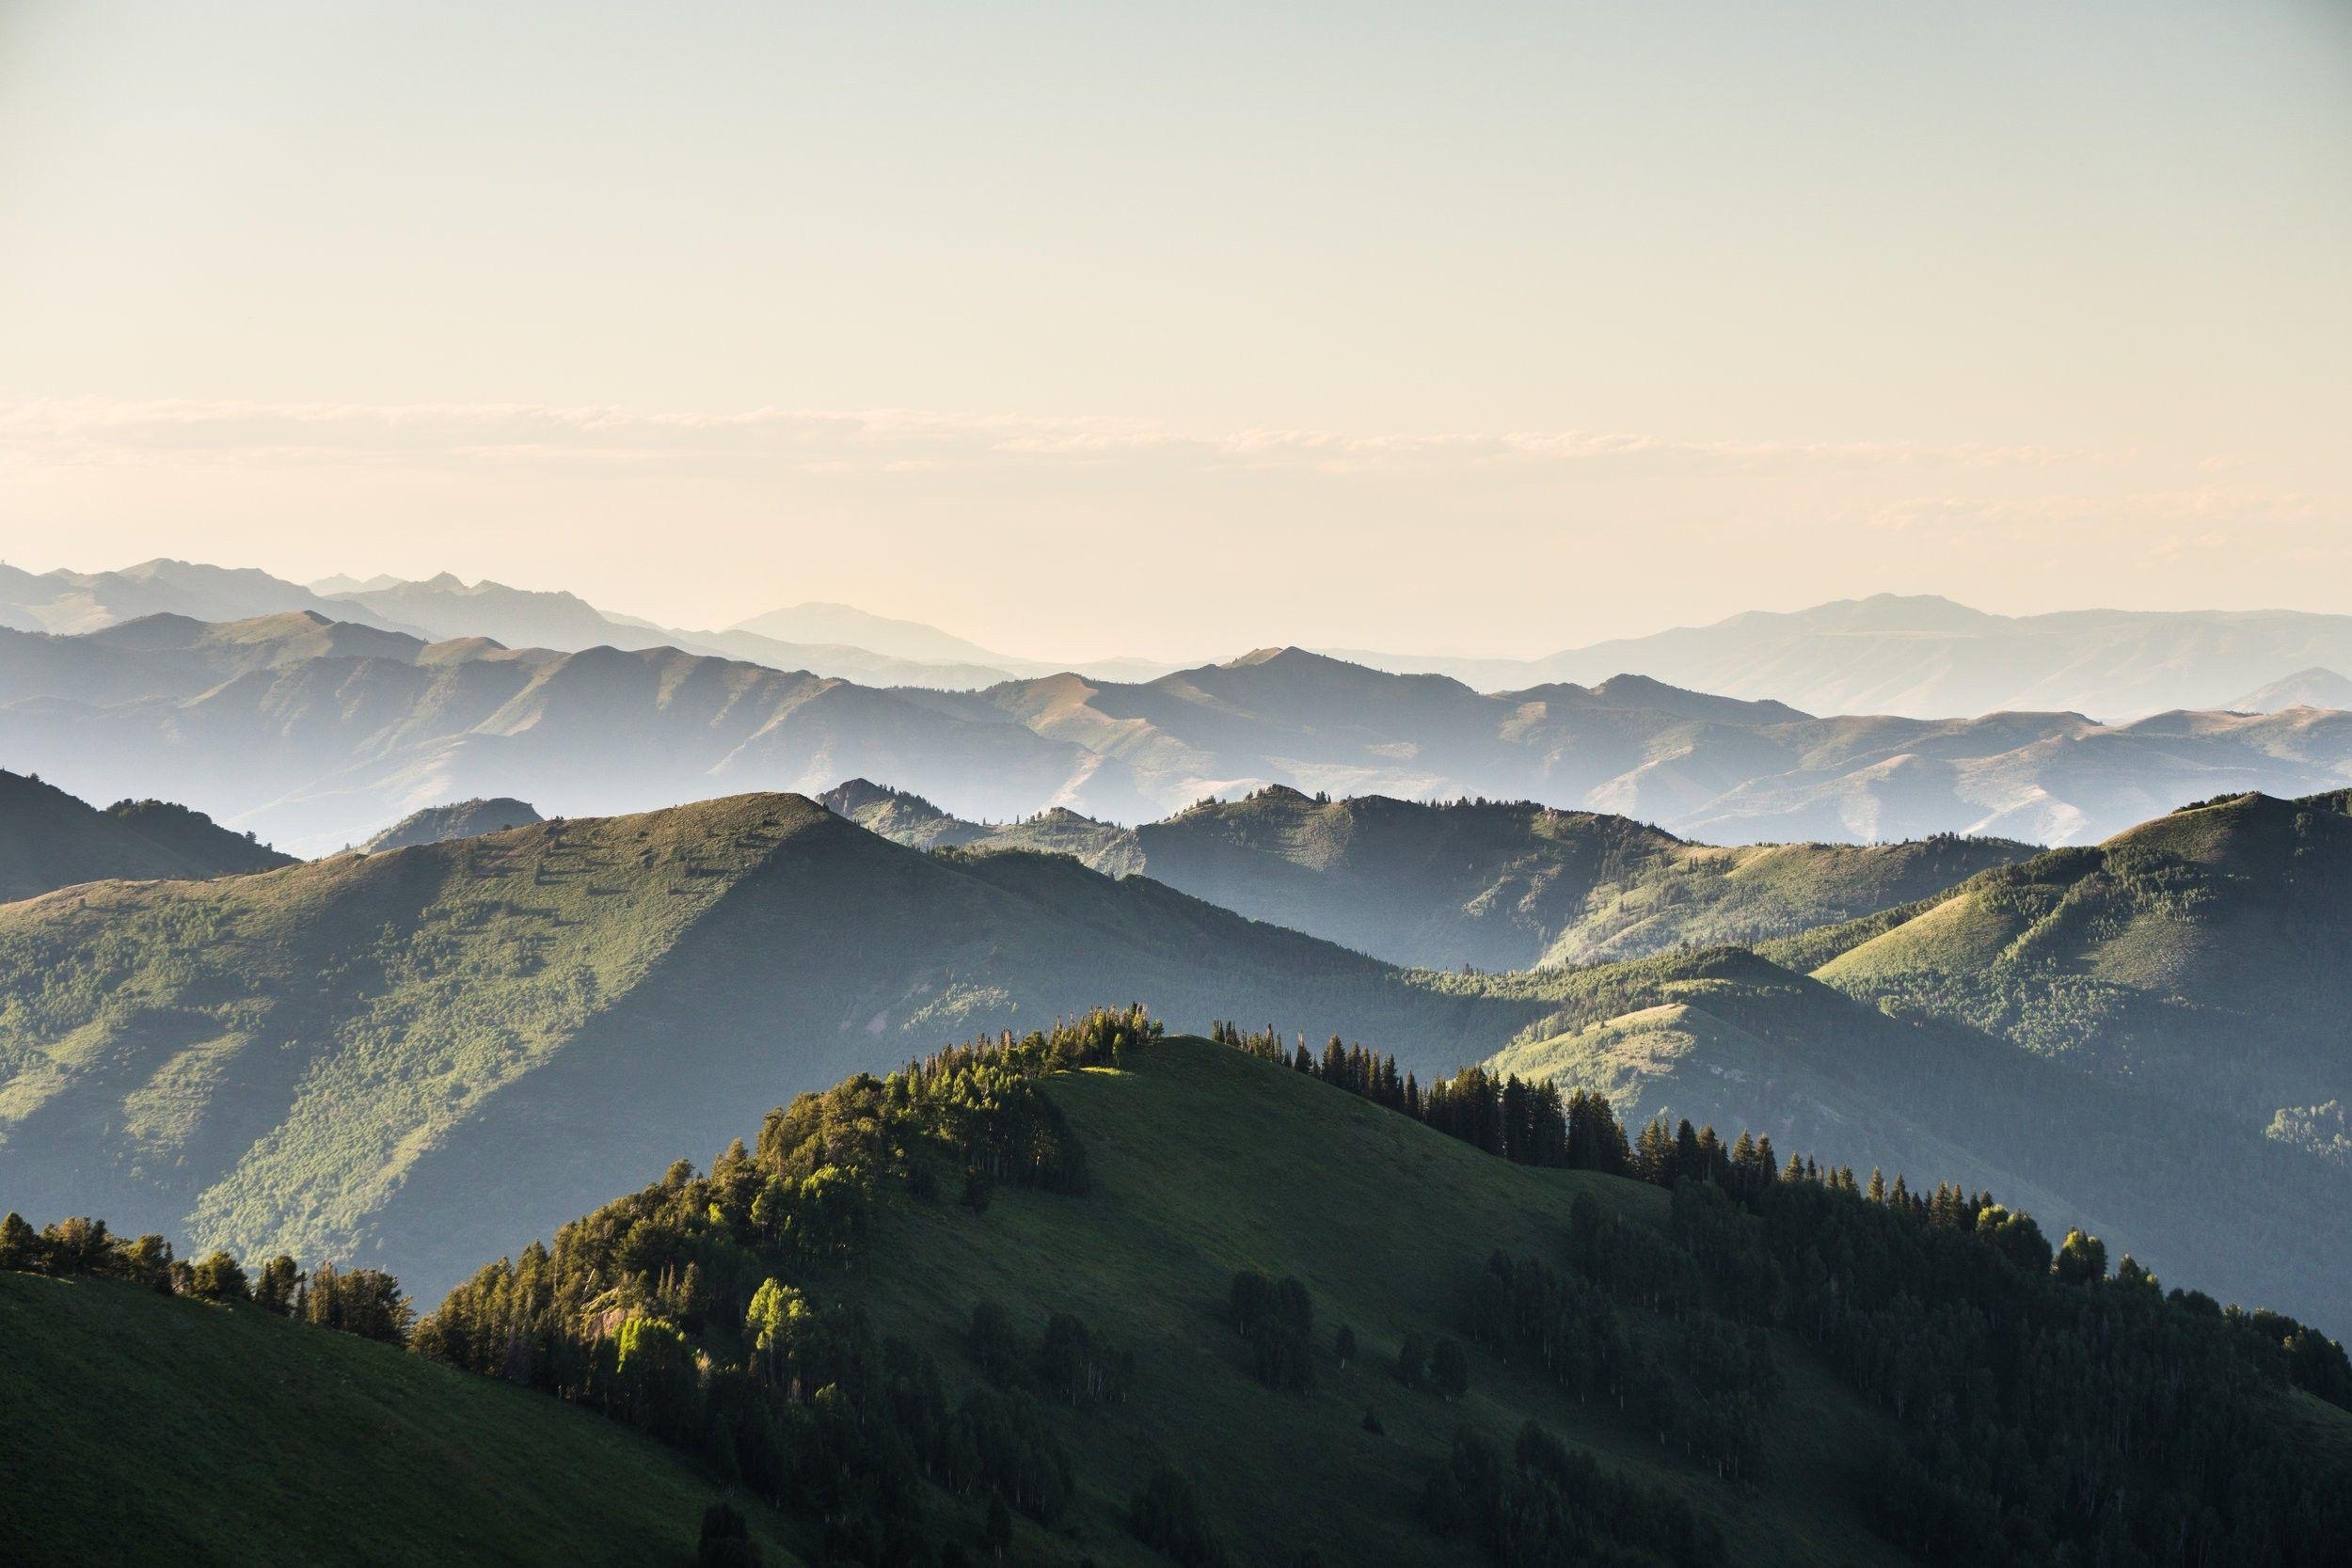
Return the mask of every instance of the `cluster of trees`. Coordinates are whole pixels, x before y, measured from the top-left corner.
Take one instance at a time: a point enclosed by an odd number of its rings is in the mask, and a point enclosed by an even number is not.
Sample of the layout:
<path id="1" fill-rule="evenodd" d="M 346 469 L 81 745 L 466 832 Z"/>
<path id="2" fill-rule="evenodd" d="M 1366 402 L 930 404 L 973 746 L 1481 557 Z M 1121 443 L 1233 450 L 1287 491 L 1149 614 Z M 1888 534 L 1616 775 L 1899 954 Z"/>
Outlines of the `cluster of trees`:
<path id="1" fill-rule="evenodd" d="M 1304 1285 L 1293 1276 L 1277 1281 L 1251 1270 L 1237 1271 L 1229 1296 L 1229 1320 L 1248 1346 L 1252 1374 L 1268 1387 L 1298 1393 L 1311 1392 L 1314 1385 L 1311 1301 Z"/>
<path id="2" fill-rule="evenodd" d="M 1647 1259 L 1648 1246 L 1577 1252 L 1577 1272 L 1564 1275 L 1536 1259 L 1493 1255 L 1470 1292 L 1472 1338 L 1532 1364 L 1581 1401 L 1605 1402 L 1664 1445 L 1674 1445 L 1728 1480 L 1746 1479 L 1764 1449 L 1765 1414 L 1780 1390 L 1782 1378 L 1764 1333 L 1700 1307 L 1682 1305 L 1664 1319 L 1621 1312 L 1614 1291 L 1638 1297 L 1659 1289 L 1658 1271 L 1643 1267 L 1621 1275 L 1609 1266 L 1612 1256 Z M 1665 1274 L 1696 1275 L 1686 1256 Z M 1640 1227 L 1611 1223 L 1611 1230 L 1631 1237 Z M 1678 1252 L 1664 1238 L 1652 1238 L 1657 1247 Z"/>
<path id="3" fill-rule="evenodd" d="M 1677 1568 L 1704 1568 L 1725 1561 L 1725 1546 L 1718 1531 L 1677 1497 L 1625 1481 L 1603 1470 L 1589 1455 L 1571 1450 L 1557 1437 L 1531 1420 L 1521 1431 L 1508 1457 L 1485 1434 L 1466 1425 L 1457 1430 L 1450 1455 L 1430 1474 L 1421 1501 L 1424 1519 L 1439 1534 L 1471 1533 L 1492 1559 L 1510 1568 L 1581 1568 L 1584 1564 L 1628 1562 L 1662 1563 Z"/>
<path id="4" fill-rule="evenodd" d="M 340 1271 L 324 1262 L 306 1275 L 293 1257 L 279 1254 L 250 1274 L 229 1253 L 217 1250 L 194 1262 L 175 1258 L 169 1242 L 154 1233 L 132 1239 L 112 1233 L 104 1220 L 79 1215 L 50 1224 L 38 1232 L 16 1212 L 0 1218 L 0 1269 L 60 1275 L 85 1275 L 114 1278 L 166 1293 L 222 1303 L 246 1303 L 318 1326 L 398 1345 L 406 1343 L 415 1313 L 394 1276 L 382 1271 L 363 1268 Z"/>
<path id="5" fill-rule="evenodd" d="M 1545 1166 L 1584 1168 L 1673 1182 L 1670 1171 L 1654 1174 L 1640 1164 L 1618 1117 L 1604 1097 L 1579 1090 L 1564 1095 L 1553 1083 L 1529 1084 L 1513 1075 L 1499 1078 L 1475 1066 L 1423 1087 L 1410 1072 L 1400 1074 L 1394 1058 L 1331 1037 L 1319 1056 L 1310 1052 L 1302 1034 L 1291 1046 L 1271 1027 L 1247 1033 L 1234 1023 L 1219 1020 L 1211 1026 L 1214 1040 L 1347 1090 L 1515 1163 Z"/>
<path id="6" fill-rule="evenodd" d="M 1067 1193 L 1087 1187 L 1084 1149 L 1037 1080 L 1074 1067 L 1115 1064 L 1163 1030 L 1137 1006 L 943 1051 L 880 1080 L 864 1074 L 769 1114 L 754 1148 L 736 1142 L 702 1175 L 681 1161 L 658 1182 L 561 1228 L 554 1241 L 483 1269 L 415 1328 L 419 1353 L 591 1406 L 704 1458 L 721 1480 L 827 1522 L 820 1551 L 830 1561 L 926 1564 L 961 1554 L 926 1516 L 924 1486 L 986 1500 L 986 1512 L 1054 1524 L 1072 1497 L 1071 1466 L 1039 1400 L 1104 1405 L 1125 1399 L 1134 1365 L 1069 1314 L 1055 1315 L 1033 1348 L 1025 1346 L 999 1307 L 975 1308 L 970 1350 L 989 1385 L 950 1402 L 932 1356 L 906 1340 L 879 1338 L 860 1309 L 830 1304 L 818 1292 L 866 1243 L 883 1182 L 899 1182 L 919 1200 L 938 1200 L 946 1176 L 961 1172 L 967 1202 L 1000 1180 Z"/>
<path id="7" fill-rule="evenodd" d="M 1202 1514 L 1196 1487 L 1184 1472 L 1165 1465 L 1152 1472 L 1130 1500 L 1127 1520 L 1129 1530 L 1136 1539 L 1186 1568 L 1225 1568 L 1231 1560 L 1211 1530 Z"/>
<path id="8" fill-rule="evenodd" d="M 972 1360 L 988 1381 L 999 1388 L 1031 1387 L 1052 1402 L 1080 1408 L 1124 1402 L 1135 1381 L 1134 1354 L 1104 1344 L 1077 1315 L 1066 1312 L 1052 1313 L 1034 1349 L 1025 1349 L 1006 1310 L 994 1301 L 982 1301 L 974 1307 L 966 1346 Z"/>

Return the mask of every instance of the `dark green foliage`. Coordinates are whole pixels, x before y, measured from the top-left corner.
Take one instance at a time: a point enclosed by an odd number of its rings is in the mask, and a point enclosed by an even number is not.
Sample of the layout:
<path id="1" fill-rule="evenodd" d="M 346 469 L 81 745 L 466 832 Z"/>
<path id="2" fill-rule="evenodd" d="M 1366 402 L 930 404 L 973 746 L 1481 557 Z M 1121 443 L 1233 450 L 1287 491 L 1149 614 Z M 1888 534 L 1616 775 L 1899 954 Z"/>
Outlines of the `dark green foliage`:
<path id="1" fill-rule="evenodd" d="M 294 1259 L 282 1254 L 264 1263 L 254 1281 L 253 1300 L 264 1309 L 282 1315 L 294 1313 L 297 1293 L 304 1285 L 305 1276 Z"/>
<path id="2" fill-rule="evenodd" d="M 1000 1557 L 1013 1540 L 1013 1526 L 1011 1514 L 1001 1492 L 992 1492 L 985 1517 L 981 1540 L 983 1547 L 993 1557 Z"/>
<path id="3" fill-rule="evenodd" d="M 1237 1272 L 1232 1288 L 1229 1310 L 1231 1323 L 1248 1344 L 1252 1375 L 1270 1387 L 1303 1394 L 1314 1386 L 1311 1301 L 1303 1284 L 1295 1277 L 1273 1281 L 1254 1271 Z"/>
<path id="4" fill-rule="evenodd" d="M 1640 1175 L 1671 1186 L 1671 1172 L 1661 1178 L 1637 1166 L 1621 1124 L 1605 1098 L 1580 1090 L 1564 1097 L 1552 1083 L 1528 1084 L 1515 1076 L 1496 1077 L 1478 1066 L 1464 1069 L 1452 1079 L 1436 1080 L 1424 1090 L 1410 1073 L 1400 1073 L 1395 1059 L 1331 1037 L 1319 1059 L 1308 1052 L 1302 1037 L 1294 1052 L 1285 1052 L 1279 1034 L 1270 1028 L 1248 1035 L 1235 1024 L 1220 1021 L 1212 1025 L 1213 1038 L 1255 1056 L 1281 1065 L 1412 1117 L 1439 1131 L 1519 1164 Z"/>
<path id="5" fill-rule="evenodd" d="M 1397 1379 L 1407 1386 L 1419 1387 L 1427 1375 L 1429 1354 L 1426 1341 L 1419 1332 L 1408 1331 L 1402 1338 L 1393 1370 Z"/>
<path id="6" fill-rule="evenodd" d="M 1336 1360 L 1343 1370 L 1348 1367 L 1356 1357 L 1358 1351 L 1357 1336 L 1351 1326 L 1343 1324 L 1336 1331 L 1334 1348 Z"/>
<path id="7" fill-rule="evenodd" d="M 723 1501 L 708 1508 L 702 1516 L 697 1551 L 698 1568 L 759 1568 L 763 1559 L 743 1514 Z"/>
<path id="8" fill-rule="evenodd" d="M 1531 1421 L 1522 1429 L 1510 1457 L 1473 1427 L 1459 1428 L 1449 1457 L 1430 1477 L 1422 1497 L 1423 1517 L 1433 1529 L 1447 1535 L 1469 1529 L 1492 1559 L 1509 1568 L 1568 1568 L 1591 1562 L 1642 1561 L 1697 1568 L 1724 1561 L 1725 1546 L 1717 1531 L 1696 1516 L 1686 1503 L 1657 1491 L 1633 1486 L 1604 1472 L 1589 1455 L 1569 1450 L 1558 1438 Z"/>
<path id="9" fill-rule="evenodd" d="M 866 1245 L 881 1184 L 944 1163 L 982 1179 L 1074 1195 L 1088 1187 L 1084 1150 L 1037 1080 L 1079 1066 L 1114 1064 L 1160 1029 L 1137 1007 L 942 1052 L 882 1081 L 864 1074 L 769 1114 L 755 1148 L 732 1145 L 703 1177 L 680 1161 L 658 1183 L 561 1228 L 554 1242 L 483 1270 L 417 1327 L 420 1353 L 587 1404 L 701 1456 L 756 1496 L 826 1519 L 824 1552 L 849 1561 L 882 1562 L 927 1557 L 934 1550 L 921 1500 L 927 1483 L 957 1495 L 989 1494 L 1044 1525 L 1058 1519 L 1073 1494 L 1070 1462 L 1028 1386 L 1056 1402 L 1087 1408 L 1125 1399 L 1133 1360 L 1100 1342 L 1075 1315 L 1055 1314 L 1029 1354 L 1000 1306 L 977 1303 L 965 1345 L 990 1388 L 950 1403 L 931 1355 L 908 1341 L 878 1338 L 862 1310 L 826 1304 L 821 1293 Z"/>
<path id="10" fill-rule="evenodd" d="M 1154 1471 L 1131 1498 L 1127 1518 L 1128 1528 L 1136 1539 L 1187 1568 L 1223 1568 L 1229 1560 L 1203 1518 L 1195 1486 L 1188 1477 L 1173 1467 L 1164 1466 Z"/>
<path id="11" fill-rule="evenodd" d="M 1012 1386 L 1021 1377 L 1022 1358 L 1018 1338 L 1008 1314 L 999 1304 L 986 1300 L 974 1307 L 967 1347 L 976 1365 L 988 1381 L 1001 1387 Z"/>
<path id="12" fill-rule="evenodd" d="M 392 1275 L 381 1271 L 362 1268 L 341 1273 L 324 1262 L 313 1270 L 301 1294 L 301 1315 L 313 1324 L 394 1344 L 405 1343 L 416 1314 Z"/>
<path id="13" fill-rule="evenodd" d="M 218 1302 L 238 1302 L 250 1300 L 249 1281 L 242 1269 L 226 1252 L 216 1251 L 190 1267 L 185 1293 L 203 1299 Z"/>
<path id="14" fill-rule="evenodd" d="M 1123 1402 L 1133 1376 L 1133 1356 L 1099 1345 L 1085 1323 L 1073 1313 L 1057 1313 L 1050 1319 L 1039 1345 L 1035 1364 L 1036 1382 L 1047 1399 L 1080 1408 Z"/>
<path id="15" fill-rule="evenodd" d="M 1450 1402 L 1467 1394 L 1470 1385 L 1468 1358 L 1459 1343 L 1450 1338 L 1440 1338 L 1434 1347 L 1431 1357 L 1431 1378 L 1438 1391 Z"/>

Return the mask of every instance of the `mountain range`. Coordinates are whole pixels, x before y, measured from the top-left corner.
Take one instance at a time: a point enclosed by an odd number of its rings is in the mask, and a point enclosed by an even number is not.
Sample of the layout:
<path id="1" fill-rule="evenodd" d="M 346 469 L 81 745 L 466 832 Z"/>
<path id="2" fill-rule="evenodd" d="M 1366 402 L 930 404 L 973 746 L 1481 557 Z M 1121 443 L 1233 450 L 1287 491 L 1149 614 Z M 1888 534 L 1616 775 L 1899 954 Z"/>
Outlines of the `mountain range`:
<path id="1" fill-rule="evenodd" d="M 1585 964 L 1696 945 L 1756 942 L 1851 919 L 1940 893 L 1980 870 L 2031 857 L 2038 847 L 2011 841 L 1950 837 L 1878 846 L 1806 844 L 1721 847 L 1693 844 L 1629 818 L 1506 801 L 1409 802 L 1375 796 L 1331 800 L 1276 784 L 1233 801 L 1205 801 L 1162 820 L 1125 829 L 1058 808 L 1009 824 L 983 825 L 952 817 L 919 797 L 856 779 L 825 793 L 819 801 L 882 836 L 918 847 L 1011 848 L 1068 854 L 1110 876 L 1145 875 L 1206 901 L 1402 964 L 1429 969 L 1515 969 Z"/>
<path id="2" fill-rule="evenodd" d="M 669 648 L 511 649 L 483 636 L 436 641 L 304 611 L 217 624 L 162 614 L 73 636 L 0 630 L 0 753 L 86 796 L 164 793 L 305 854 L 361 842 L 413 811 L 460 798 L 517 797 L 557 816 L 611 815 L 751 788 L 818 791 L 849 777 L 886 779 L 970 821 L 1009 821 L 1059 806 L 1108 822 L 1145 822 L 1198 800 L 1281 784 L 1316 794 L 1519 800 L 1634 817 L 1708 842 L 1887 841 L 1954 832 L 2046 843 L 2090 842 L 2187 800 L 2251 790 L 2298 797 L 2352 781 L 2352 716 L 2303 707 L 2277 714 L 2171 713 L 2111 727 L 2071 714 L 2000 713 L 1971 721 L 1810 716 L 1778 702 L 1716 697 L 1634 676 L 1490 695 L 1439 675 L 1394 675 L 1295 649 L 1274 649 L 1130 685 L 1061 674 L 964 692 L 881 688 Z"/>
<path id="3" fill-rule="evenodd" d="M 2018 859 L 2022 847 L 1955 842 L 1886 850 L 1705 852 L 1627 824 L 1512 808 L 1316 802 L 1282 793 L 1189 814 L 1130 837 L 1144 856 L 1345 929 L 1349 903 L 1385 906 L 1380 928 L 1405 941 L 1561 943 L 1548 926 L 1489 921 L 1468 887 L 1553 880 L 1569 940 L 1634 950 L 1791 927 L 1857 898 L 1873 911 L 1842 923 L 1593 966 L 1481 974 L 1403 969 L 1188 895 L 1147 876 L 1105 877 L 1065 854 L 980 841 L 918 851 L 800 796 L 748 795 L 637 816 L 565 820 L 209 881 L 96 881 L 1 907 L 0 1184 L 40 1209 L 73 1204 L 234 1247 L 395 1260 L 428 1287 L 503 1244 L 471 1197 L 494 1181 L 510 1223 L 543 1227 L 673 1150 L 723 1137 L 722 1109 L 886 1066 L 959 1034 L 1038 1023 L 1102 993 L 1152 996 L 1178 1021 L 1234 1017 L 1373 1042 L 1425 1081 L 1464 1062 L 1601 1093 L 1638 1125 L 1659 1116 L 1748 1129 L 1832 1160 L 1963 1181 L 2115 1240 L 2148 1261 L 2332 1324 L 2352 1320 L 2340 1258 L 2352 1240 L 2344 975 L 2352 972 L 2352 792 L 2289 801 L 2247 795 L 2171 813 L 2101 845 Z M 1600 898 L 1574 894 L 1595 863 L 1622 879 Z"/>
<path id="4" fill-rule="evenodd" d="M 1775 698 L 1819 713 L 1883 713 L 1918 718 L 2017 711 L 2074 711 L 2115 721 L 2177 709 L 2236 706 L 2232 698 L 2312 666 L 2352 667 L 2352 616 L 2280 610 L 2166 612 L 2088 610 L 2023 616 L 1993 615 L 1935 595 L 1881 594 L 1788 612 L 1750 611 L 1713 624 L 1587 644 L 1535 659 L 1470 658 L 1334 649 L 1339 657 L 1399 673 L 1443 673 L 1488 691 L 1595 681 L 1624 671 L 1733 697 Z"/>
<path id="5" fill-rule="evenodd" d="M 507 1244 L 508 1227 L 545 1229 L 683 1148 L 723 1142 L 734 1109 L 901 1061 L 956 1035 L 1046 1022 L 1105 993 L 1152 997 L 1176 1019 L 1279 1018 L 1394 1042 L 1425 1070 L 1478 1057 L 1545 1009 L 1529 999 L 1437 993 L 1375 959 L 1233 914 L 1140 878 L 1116 882 L 1060 856 L 1010 852 L 942 858 L 897 846 L 798 796 L 747 795 L 636 816 L 560 821 L 214 882 L 93 882 L 0 909 L 0 1189 L 25 1210 L 84 1209 L 215 1243 L 397 1263 L 422 1287 Z M 495 1215 L 477 1201 L 487 1185 L 501 1194 Z"/>
<path id="6" fill-rule="evenodd" d="M 1964 719 L 2003 711 L 2075 712 L 2113 722 L 2177 709 L 2273 711 L 2294 705 L 2352 707 L 2340 670 L 2352 666 L 2352 617 L 2291 611 L 2066 611 L 2026 616 L 1992 615 L 1938 596 L 1881 594 L 1788 612 L 1751 611 L 1708 625 L 1583 644 L 1529 660 L 1327 648 L 1343 661 L 1399 673 L 1442 673 L 1484 692 L 1598 683 L 1621 673 L 1733 697 L 1778 700 L 1814 713 Z M 159 612 L 215 622 L 304 610 L 439 641 L 485 636 L 514 648 L 671 647 L 879 685 L 965 689 L 1071 673 L 1107 682 L 1149 683 L 1183 666 L 1125 655 L 1085 660 L 1069 667 L 999 653 L 937 627 L 835 603 L 807 601 L 711 630 L 676 627 L 599 609 L 569 592 L 518 589 L 485 579 L 327 577 L 305 586 L 261 572 L 160 559 L 113 572 L 28 572 L 0 564 L 0 626 L 72 634 Z"/>

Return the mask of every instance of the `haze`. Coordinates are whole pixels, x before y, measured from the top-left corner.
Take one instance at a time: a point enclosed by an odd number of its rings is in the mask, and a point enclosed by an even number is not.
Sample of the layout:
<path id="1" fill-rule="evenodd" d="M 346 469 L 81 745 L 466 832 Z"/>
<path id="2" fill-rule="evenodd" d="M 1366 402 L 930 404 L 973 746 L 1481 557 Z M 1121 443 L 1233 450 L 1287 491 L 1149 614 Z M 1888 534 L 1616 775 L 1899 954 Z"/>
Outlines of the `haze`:
<path id="1" fill-rule="evenodd" d="M 2343 608 L 2351 586 L 2352 20 L 2322 3 L 1499 7 L 552 7 L 8 4 L 0 15 L 0 556 L 32 569 L 191 555 L 293 575 L 439 572 L 576 590 L 612 609 L 699 626 L 815 597 L 926 620 L 1029 657 L 1190 656 L 1277 641 L 1515 655 L 1852 593 L 1934 592 L 2012 613 L 2077 605 Z"/>

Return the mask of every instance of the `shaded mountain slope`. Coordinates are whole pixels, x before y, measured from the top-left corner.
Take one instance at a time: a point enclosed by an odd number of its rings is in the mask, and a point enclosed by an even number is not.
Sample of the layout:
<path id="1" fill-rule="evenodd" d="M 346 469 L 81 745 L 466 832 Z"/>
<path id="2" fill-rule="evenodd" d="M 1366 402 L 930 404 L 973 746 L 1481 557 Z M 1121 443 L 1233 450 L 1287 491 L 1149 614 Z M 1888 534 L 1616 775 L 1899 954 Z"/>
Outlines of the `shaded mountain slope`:
<path id="1" fill-rule="evenodd" d="M 201 814 L 161 800 L 123 800 L 103 812 L 40 780 L 0 769 L 0 902 L 29 897 L 72 884 L 106 879 L 201 879 L 271 869 L 294 863 L 292 858 L 218 827 Z"/>
<path id="2" fill-rule="evenodd" d="M 0 1402 L 10 1414 L 0 1429 L 0 1543 L 13 1560 L 62 1565 L 144 1562 L 280 1564 L 559 1561 L 690 1566 L 701 1513 L 718 1496 L 716 1485 L 647 1439 L 582 1412 L 420 1360 L 389 1346 L 294 1323 L 248 1307 L 218 1307 L 92 1277 L 55 1278 L 0 1271 Z M 783 1553 L 771 1517 L 754 1507 L 773 1562 Z"/>
<path id="3" fill-rule="evenodd" d="M 1058 856 L 931 857 L 892 845 L 797 796 L 745 796 L 628 818 L 564 821 L 376 855 L 338 857 L 259 881 L 77 888 L 0 911 L 0 1186 L 28 1212 L 72 1208 L 246 1250 L 397 1262 L 424 1287 L 494 1245 L 503 1225 L 550 1226 L 634 1172 L 716 1139 L 735 1107 L 882 1066 L 977 1028 L 1033 1024 L 1108 992 L 1156 997 L 1172 1016 L 1298 1019 L 1389 1040 L 1424 1069 L 1479 1056 L 1542 1010 L 1524 999 L 1435 995 L 1372 959 L 1238 917 L 1146 880 L 1111 881 Z"/>

